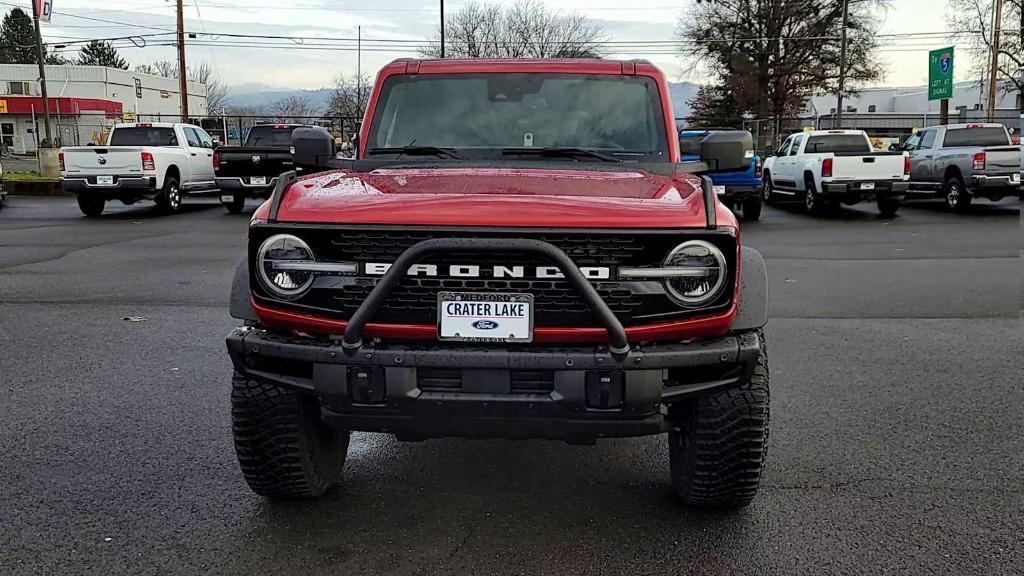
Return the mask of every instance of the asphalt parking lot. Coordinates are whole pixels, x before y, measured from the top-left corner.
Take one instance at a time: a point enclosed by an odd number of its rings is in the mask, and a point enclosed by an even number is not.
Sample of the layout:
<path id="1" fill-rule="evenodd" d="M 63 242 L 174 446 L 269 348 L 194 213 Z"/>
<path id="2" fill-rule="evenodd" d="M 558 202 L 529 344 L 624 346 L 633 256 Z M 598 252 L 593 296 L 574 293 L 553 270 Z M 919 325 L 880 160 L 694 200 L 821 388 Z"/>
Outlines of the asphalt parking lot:
<path id="1" fill-rule="evenodd" d="M 771 317 L 767 330 L 772 376 L 772 427 L 767 468 L 756 504 L 740 513 L 695 512 L 678 507 L 669 492 L 666 442 L 662 437 L 607 441 L 590 448 L 540 441 L 437 440 L 407 445 L 382 435 L 355 435 L 341 490 L 317 502 L 270 503 L 250 493 L 237 469 L 230 435 L 228 361 L 222 338 L 235 323 L 227 314 L 228 283 L 243 249 L 248 216 L 230 216 L 216 203 L 188 204 L 181 215 L 161 218 L 150 205 L 113 206 L 99 219 L 84 219 L 68 198 L 10 198 L 0 221 L 0 574 L 304 573 L 381 574 L 1020 574 L 1024 561 L 1024 388 L 1019 384 L 1022 352 L 1019 203 L 978 203 L 969 215 L 949 214 L 934 202 L 905 206 L 896 220 L 882 220 L 868 204 L 819 220 L 792 209 L 766 208 L 761 221 L 743 227 L 744 241 L 765 253 L 770 273 Z"/>

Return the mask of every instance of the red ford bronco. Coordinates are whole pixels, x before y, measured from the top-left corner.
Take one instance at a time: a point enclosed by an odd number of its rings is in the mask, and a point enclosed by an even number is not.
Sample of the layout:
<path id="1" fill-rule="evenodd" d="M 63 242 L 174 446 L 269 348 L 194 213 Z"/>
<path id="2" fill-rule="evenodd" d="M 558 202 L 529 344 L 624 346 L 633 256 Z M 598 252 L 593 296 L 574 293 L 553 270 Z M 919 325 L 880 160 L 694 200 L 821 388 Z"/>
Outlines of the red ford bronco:
<path id="1" fill-rule="evenodd" d="M 746 169 L 752 143 L 749 132 L 718 132 L 702 140 L 700 160 L 681 163 L 666 78 L 647 62 L 588 60 L 518 61 L 397 61 L 382 68 L 373 89 L 353 160 L 337 158 L 332 137 L 320 128 L 299 128 L 293 134 L 295 165 L 318 172 L 301 178 L 282 173 L 272 197 L 255 212 L 249 231 L 249 248 L 236 273 L 231 299 L 231 314 L 246 322 L 226 338 L 234 369 L 232 396 L 234 440 L 241 469 L 252 490 L 267 497 L 317 496 L 340 481 L 351 431 L 387 432 L 404 441 L 443 437 L 549 438 L 590 445 L 600 438 L 668 434 L 671 483 L 684 504 L 732 507 L 748 505 L 756 495 L 768 437 L 769 379 L 763 328 L 767 318 L 766 270 L 760 253 L 742 246 L 733 214 L 717 201 L 706 173 Z"/>

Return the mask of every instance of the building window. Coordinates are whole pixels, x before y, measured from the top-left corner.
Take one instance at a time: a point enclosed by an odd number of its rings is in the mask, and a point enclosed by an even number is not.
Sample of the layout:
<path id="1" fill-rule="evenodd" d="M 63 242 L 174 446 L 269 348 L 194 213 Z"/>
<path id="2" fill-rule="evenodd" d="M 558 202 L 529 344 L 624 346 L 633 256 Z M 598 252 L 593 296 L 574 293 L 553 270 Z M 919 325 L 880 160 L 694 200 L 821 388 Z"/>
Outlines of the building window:
<path id="1" fill-rule="evenodd" d="M 30 95 L 29 83 L 27 82 L 13 81 L 8 83 L 9 84 L 8 93 L 12 95 Z"/>
<path id="2" fill-rule="evenodd" d="M 869 113 L 873 113 L 877 111 L 877 106 L 875 105 L 869 105 L 868 107 L 868 111 Z"/>

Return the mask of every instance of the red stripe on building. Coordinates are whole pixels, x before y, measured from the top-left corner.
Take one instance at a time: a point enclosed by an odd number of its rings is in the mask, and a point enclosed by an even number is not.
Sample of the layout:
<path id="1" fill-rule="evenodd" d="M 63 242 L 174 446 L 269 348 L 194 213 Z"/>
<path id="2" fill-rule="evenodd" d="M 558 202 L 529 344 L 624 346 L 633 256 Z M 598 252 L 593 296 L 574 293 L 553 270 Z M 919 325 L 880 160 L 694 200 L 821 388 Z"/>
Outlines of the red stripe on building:
<path id="1" fill-rule="evenodd" d="M 51 114 L 70 115 L 77 115 L 84 112 L 103 112 L 107 118 L 116 118 L 122 115 L 122 103 L 103 99 L 58 97 L 48 99 Z M 39 114 L 43 113 L 42 97 L 26 96 L 6 96 L 0 98 L 0 103 L 6 102 L 6 113 L 16 115 Z M 0 105 L 0 115 L 4 107 Z"/>

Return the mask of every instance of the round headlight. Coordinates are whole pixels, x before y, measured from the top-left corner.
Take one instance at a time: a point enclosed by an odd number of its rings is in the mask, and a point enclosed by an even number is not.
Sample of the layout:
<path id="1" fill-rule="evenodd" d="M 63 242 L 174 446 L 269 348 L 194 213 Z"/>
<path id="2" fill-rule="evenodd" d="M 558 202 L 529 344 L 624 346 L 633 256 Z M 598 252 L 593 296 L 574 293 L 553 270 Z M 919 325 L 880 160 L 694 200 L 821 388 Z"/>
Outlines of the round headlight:
<path id="1" fill-rule="evenodd" d="M 679 273 L 666 278 L 665 287 L 670 296 L 679 304 L 688 307 L 695 307 L 707 304 L 721 293 L 726 283 L 727 271 L 726 259 L 721 251 L 713 244 L 700 240 L 690 240 L 676 247 L 664 260 L 663 267 L 667 269 L 677 269 Z"/>
<path id="2" fill-rule="evenodd" d="M 312 270 L 302 270 L 302 264 L 316 261 L 312 251 L 304 241 L 297 237 L 281 233 L 265 240 L 258 251 L 257 260 L 258 276 L 263 286 L 275 296 L 285 299 L 293 299 L 302 295 L 312 284 L 315 278 Z"/>

